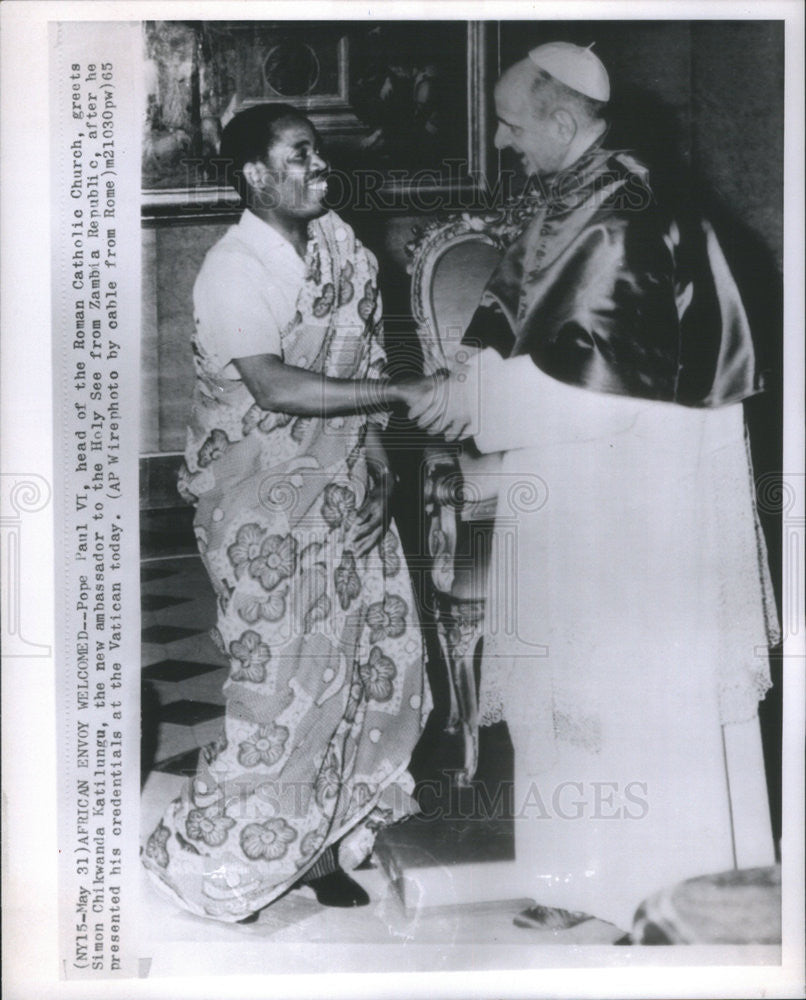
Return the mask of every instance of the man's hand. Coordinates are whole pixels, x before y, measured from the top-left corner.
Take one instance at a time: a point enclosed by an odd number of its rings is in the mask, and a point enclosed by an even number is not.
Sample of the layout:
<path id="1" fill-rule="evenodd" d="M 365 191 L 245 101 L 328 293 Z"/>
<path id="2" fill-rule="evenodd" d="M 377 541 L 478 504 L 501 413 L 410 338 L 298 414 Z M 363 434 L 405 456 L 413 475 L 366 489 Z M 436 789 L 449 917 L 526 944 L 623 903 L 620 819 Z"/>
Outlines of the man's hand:
<path id="1" fill-rule="evenodd" d="M 364 503 L 357 513 L 353 522 L 351 533 L 354 555 L 359 558 L 365 555 L 378 543 L 388 527 L 388 490 L 383 484 L 373 484 L 368 491 Z"/>
<path id="2" fill-rule="evenodd" d="M 389 519 L 389 501 L 394 487 L 395 477 L 388 460 L 384 447 L 380 431 L 376 425 L 370 423 L 367 428 L 365 440 L 368 480 L 364 503 L 356 514 L 349 531 L 350 540 L 347 544 L 353 549 L 353 553 L 357 558 L 366 555 L 380 540 L 388 527 Z"/>
<path id="3" fill-rule="evenodd" d="M 394 381 L 393 386 L 394 391 L 406 409 L 409 419 L 416 421 L 421 414 L 427 411 L 444 399 L 444 387 L 448 377 L 447 371 L 442 371 L 434 375 L 428 376 L 408 376 Z"/>
<path id="4" fill-rule="evenodd" d="M 446 441 L 452 442 L 471 435 L 475 413 L 472 405 L 473 399 L 466 386 L 466 376 L 462 373 L 451 375 L 443 384 L 441 393 L 434 397 L 429 406 L 415 418 L 419 428 L 432 435 L 441 434 Z"/>
<path id="5" fill-rule="evenodd" d="M 475 415 L 474 408 L 475 395 L 469 391 L 466 372 L 461 370 L 449 376 L 443 374 L 409 381 L 401 387 L 408 410 L 408 417 L 416 422 L 419 428 L 432 435 L 442 435 L 450 442 L 472 434 L 472 426 Z"/>

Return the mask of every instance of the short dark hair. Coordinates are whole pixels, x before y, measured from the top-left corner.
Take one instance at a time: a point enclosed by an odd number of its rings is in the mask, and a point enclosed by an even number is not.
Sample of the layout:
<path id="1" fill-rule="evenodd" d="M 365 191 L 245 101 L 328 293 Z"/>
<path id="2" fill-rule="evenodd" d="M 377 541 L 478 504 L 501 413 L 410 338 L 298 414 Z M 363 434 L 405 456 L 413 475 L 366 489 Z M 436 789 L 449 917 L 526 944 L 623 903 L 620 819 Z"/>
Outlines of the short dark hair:
<path id="1" fill-rule="evenodd" d="M 539 117 L 545 118 L 555 110 L 562 107 L 574 111 L 588 121 L 597 121 L 604 117 L 607 102 L 592 99 L 569 87 L 544 70 L 538 68 L 531 90 L 532 107 Z"/>
<path id="2" fill-rule="evenodd" d="M 273 103 L 253 106 L 235 115 L 224 129 L 218 158 L 224 171 L 224 182 L 236 189 L 245 204 L 248 192 L 248 184 L 243 175 L 243 165 L 252 162 L 265 162 L 267 152 L 275 138 L 278 124 L 282 121 L 292 119 L 307 121 L 306 116 L 290 105 Z"/>

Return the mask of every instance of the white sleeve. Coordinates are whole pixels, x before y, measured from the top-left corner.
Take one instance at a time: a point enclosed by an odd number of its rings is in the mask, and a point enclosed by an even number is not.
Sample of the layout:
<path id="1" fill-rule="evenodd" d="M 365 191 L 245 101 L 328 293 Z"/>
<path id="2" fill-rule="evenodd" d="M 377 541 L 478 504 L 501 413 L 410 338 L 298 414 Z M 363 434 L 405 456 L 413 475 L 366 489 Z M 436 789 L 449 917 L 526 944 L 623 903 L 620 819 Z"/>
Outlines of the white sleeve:
<path id="1" fill-rule="evenodd" d="M 258 262 L 246 254 L 228 252 L 208 255 L 195 283 L 193 295 L 197 339 L 202 349 L 222 371 L 234 359 L 263 354 L 282 355 L 280 329 L 271 302 L 271 290 L 266 285 L 266 274 Z"/>
<path id="2" fill-rule="evenodd" d="M 647 407 L 664 407 L 668 404 L 596 392 L 563 383 L 543 373 L 527 355 L 504 360 L 495 350 L 485 349 L 470 362 L 474 368 L 470 380 L 477 399 L 477 418 L 471 430 L 479 451 L 487 453 L 539 446 L 544 441 L 559 443 L 601 439 L 629 430 Z"/>

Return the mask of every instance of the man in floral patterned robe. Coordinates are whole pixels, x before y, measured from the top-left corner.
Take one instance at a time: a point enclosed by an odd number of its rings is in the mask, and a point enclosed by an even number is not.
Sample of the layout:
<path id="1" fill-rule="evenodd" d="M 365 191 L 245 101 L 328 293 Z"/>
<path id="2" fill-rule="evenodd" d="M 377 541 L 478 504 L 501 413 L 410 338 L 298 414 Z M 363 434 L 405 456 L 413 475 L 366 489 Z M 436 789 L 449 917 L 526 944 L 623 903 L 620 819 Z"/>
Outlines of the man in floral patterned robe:
<path id="1" fill-rule="evenodd" d="M 338 859 L 359 863 L 371 848 L 375 830 L 415 811 L 407 765 L 430 708 L 421 637 L 411 587 L 395 526 L 384 519 L 390 477 L 379 435 L 387 408 L 401 399 L 380 374 L 384 361 L 376 260 L 344 222 L 323 207 L 325 168 L 311 123 L 289 107 L 263 106 L 237 115 L 226 129 L 221 149 L 246 206 L 242 217 L 209 252 L 194 287 L 196 389 L 180 490 L 196 506 L 195 529 L 199 549 L 219 601 L 214 638 L 230 662 L 224 734 L 218 742 L 203 749 L 197 773 L 167 810 L 145 845 L 144 861 L 157 886 L 191 912 L 225 921 L 242 921 L 304 879 L 326 905 L 361 905 L 368 897 L 340 868 Z"/>

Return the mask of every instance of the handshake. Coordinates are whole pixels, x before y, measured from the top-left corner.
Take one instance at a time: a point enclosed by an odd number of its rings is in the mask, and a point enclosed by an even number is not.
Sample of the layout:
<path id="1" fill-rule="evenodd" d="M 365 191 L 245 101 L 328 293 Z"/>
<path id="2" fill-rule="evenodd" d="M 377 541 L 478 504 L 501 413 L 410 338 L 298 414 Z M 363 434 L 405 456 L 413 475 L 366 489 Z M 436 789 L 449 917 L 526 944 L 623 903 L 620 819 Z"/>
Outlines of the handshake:
<path id="1" fill-rule="evenodd" d="M 472 390 L 476 380 L 471 378 L 469 367 L 450 372 L 443 369 L 430 376 L 409 376 L 394 378 L 389 385 L 392 398 L 405 409 L 408 417 L 422 430 L 431 435 L 441 435 L 448 441 L 456 441 L 473 435 L 477 431 L 478 413 L 477 393 Z"/>

